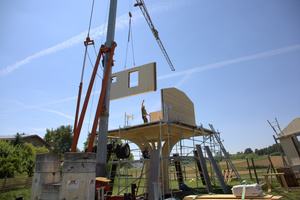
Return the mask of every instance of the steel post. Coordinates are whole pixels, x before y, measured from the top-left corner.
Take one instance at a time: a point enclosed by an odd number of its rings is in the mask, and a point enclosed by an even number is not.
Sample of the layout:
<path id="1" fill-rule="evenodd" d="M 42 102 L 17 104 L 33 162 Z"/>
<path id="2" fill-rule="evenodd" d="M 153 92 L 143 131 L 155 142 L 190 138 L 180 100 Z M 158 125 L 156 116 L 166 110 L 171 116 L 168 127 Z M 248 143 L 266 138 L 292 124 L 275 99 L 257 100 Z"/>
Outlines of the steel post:
<path id="1" fill-rule="evenodd" d="M 111 69 L 113 68 L 110 68 L 109 76 L 107 82 L 104 104 L 104 115 L 100 116 L 99 130 L 98 137 L 98 144 L 96 160 L 96 177 L 106 177 L 106 168 L 107 146 L 108 125 L 109 117 L 109 107 L 110 99 L 111 77 Z M 111 47 L 114 42 L 115 30 L 116 18 L 117 4 L 117 0 L 111 0 L 110 3 L 109 19 L 108 22 L 107 37 L 105 45 L 105 47 Z M 103 77 L 105 75 L 110 54 L 110 52 L 109 52 L 105 54 L 104 59 L 104 66 Z"/>

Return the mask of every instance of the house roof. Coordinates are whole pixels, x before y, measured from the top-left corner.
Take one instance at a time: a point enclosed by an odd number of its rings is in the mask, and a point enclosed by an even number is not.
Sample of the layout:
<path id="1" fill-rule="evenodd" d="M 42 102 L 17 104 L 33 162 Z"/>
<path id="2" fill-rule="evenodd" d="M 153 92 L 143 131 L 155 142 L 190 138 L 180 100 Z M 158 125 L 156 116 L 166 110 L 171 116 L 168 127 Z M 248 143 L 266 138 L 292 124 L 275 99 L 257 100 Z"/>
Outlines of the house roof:
<path id="1" fill-rule="evenodd" d="M 23 141 L 26 142 L 31 143 L 35 146 L 46 146 L 44 147 L 49 148 L 52 146 L 44 140 L 38 135 L 34 134 L 35 135 L 21 135 Z M 15 135 L 1 135 L 0 138 L 0 140 L 4 140 L 8 141 L 13 140 L 15 139 Z"/>

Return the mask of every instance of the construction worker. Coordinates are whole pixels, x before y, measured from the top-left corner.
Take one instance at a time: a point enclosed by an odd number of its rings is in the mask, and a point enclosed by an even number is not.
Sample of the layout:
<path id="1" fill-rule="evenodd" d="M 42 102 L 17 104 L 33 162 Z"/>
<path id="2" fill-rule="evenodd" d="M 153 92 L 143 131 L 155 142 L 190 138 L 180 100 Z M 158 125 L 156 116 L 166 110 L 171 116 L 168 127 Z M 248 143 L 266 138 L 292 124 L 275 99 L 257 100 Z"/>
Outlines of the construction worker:
<path id="1" fill-rule="evenodd" d="M 144 123 L 148 123 L 148 120 L 146 116 L 149 115 L 146 110 L 144 105 L 144 101 L 143 99 L 141 110 L 142 114 L 142 118 L 144 122 Z"/>
<path id="2" fill-rule="evenodd" d="M 145 147 L 145 148 L 142 153 L 144 158 L 145 159 L 149 159 L 150 157 L 148 149 L 148 147 Z"/>

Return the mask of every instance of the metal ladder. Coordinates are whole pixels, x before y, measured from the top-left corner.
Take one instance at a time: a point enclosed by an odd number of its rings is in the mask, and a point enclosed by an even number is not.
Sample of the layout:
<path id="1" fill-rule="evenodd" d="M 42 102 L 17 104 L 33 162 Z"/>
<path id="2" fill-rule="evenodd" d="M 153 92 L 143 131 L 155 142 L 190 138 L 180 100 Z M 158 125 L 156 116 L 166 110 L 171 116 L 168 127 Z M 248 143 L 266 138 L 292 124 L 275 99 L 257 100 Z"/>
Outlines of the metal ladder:
<path id="1" fill-rule="evenodd" d="M 220 150 L 221 149 L 229 164 L 234 172 L 240 183 L 242 183 L 242 180 L 238 172 L 232 162 L 224 146 L 223 145 L 218 132 L 216 132 L 212 124 L 209 124 L 210 127 L 213 133 L 213 135 L 216 139 L 220 146 Z"/>
<path id="2" fill-rule="evenodd" d="M 278 122 L 276 118 L 275 117 L 275 121 L 271 122 L 268 120 L 267 120 L 270 125 L 273 129 L 277 136 L 279 136 L 281 133 L 282 132 Z"/>
<path id="3" fill-rule="evenodd" d="M 268 120 L 267 120 L 269 124 L 272 128 L 276 134 L 278 136 L 276 137 L 281 136 L 282 131 L 279 125 L 277 118 L 275 118 L 275 121 L 271 122 Z M 284 157 L 284 152 L 282 151 L 282 147 L 278 144 L 277 139 L 273 134 L 273 136 L 274 140 L 277 146 L 282 158 L 282 160 L 284 167 L 287 166 L 288 166 L 288 165 Z"/>

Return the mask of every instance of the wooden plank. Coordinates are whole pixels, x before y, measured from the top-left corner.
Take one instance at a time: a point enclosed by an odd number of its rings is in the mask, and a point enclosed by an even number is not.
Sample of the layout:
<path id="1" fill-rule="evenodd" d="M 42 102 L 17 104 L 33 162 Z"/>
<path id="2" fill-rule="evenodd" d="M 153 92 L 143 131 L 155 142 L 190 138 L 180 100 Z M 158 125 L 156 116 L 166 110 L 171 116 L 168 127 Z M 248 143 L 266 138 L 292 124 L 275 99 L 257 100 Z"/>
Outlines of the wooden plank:
<path id="1" fill-rule="evenodd" d="M 161 92 L 162 107 L 163 117 L 164 120 L 167 120 L 167 114 L 164 108 L 164 104 L 165 104 L 172 107 L 168 110 L 169 117 L 169 121 L 171 121 L 175 120 L 184 122 L 190 124 L 195 125 L 195 120 L 194 105 L 193 103 L 185 93 L 175 88 L 168 88 L 166 89 L 162 89 Z"/>
<path id="2" fill-rule="evenodd" d="M 257 184 L 259 184 L 259 181 L 257 175 L 255 166 L 253 158 L 251 158 L 251 160 L 253 167 L 254 172 Z"/>
<path id="3" fill-rule="evenodd" d="M 201 179 L 203 185 L 206 185 L 205 179 L 203 173 L 201 166 L 200 161 L 199 159 L 196 159 L 196 163 L 198 168 Z M 198 154 L 196 150 L 192 151 L 194 152 L 194 156 L 198 158 Z"/>
<path id="4" fill-rule="evenodd" d="M 133 142 L 136 141 L 136 138 L 140 138 L 142 136 L 147 140 L 152 140 L 159 141 L 160 133 L 160 127 L 158 122 L 150 122 L 152 123 L 142 124 L 123 129 L 120 129 L 120 133 L 118 129 L 109 132 L 108 135 L 110 136 L 119 137 L 119 133 L 121 139 L 127 139 Z M 193 129 L 193 127 L 188 126 L 183 123 L 181 123 L 182 137 L 185 138 L 189 138 L 193 136 L 196 136 L 203 135 L 201 131 L 197 129 Z M 169 134 L 170 136 L 179 137 L 180 135 L 180 128 L 179 124 L 174 123 L 170 123 L 171 129 L 170 133 Z M 161 126 L 162 134 L 162 141 L 168 141 L 167 126 L 168 125 L 164 122 Z M 210 134 L 206 129 L 205 132 L 208 136 Z"/>
<path id="5" fill-rule="evenodd" d="M 227 182 L 228 170 L 222 170 L 222 175 L 224 179 L 225 182 Z"/>
<path id="6" fill-rule="evenodd" d="M 241 199 L 241 197 L 239 198 L 201 198 L 201 200 L 216 200 L 221 199 L 232 200 Z M 264 198 L 266 199 L 275 200 L 283 198 L 280 196 L 276 196 L 272 198 Z M 261 198 L 246 198 L 244 199 L 251 200 L 261 200 Z M 188 199 L 183 199 L 186 200 Z M 197 197 L 196 199 L 198 199 Z"/>
<path id="7" fill-rule="evenodd" d="M 292 138 L 293 137 L 288 137 L 284 138 L 280 138 L 280 143 L 287 158 L 290 165 L 298 165 L 300 164 L 300 160 L 297 149 L 294 144 Z"/>
<path id="8" fill-rule="evenodd" d="M 126 70 L 112 74 L 112 77 L 114 81 L 111 83 L 111 93 L 110 100 L 118 99 L 135 95 L 151 92 L 156 91 L 157 87 L 156 70 L 156 63 L 154 62 L 155 63 L 151 63 Z M 130 74 L 135 72 L 138 72 L 138 80 L 135 86 L 130 86 Z"/>
<path id="9" fill-rule="evenodd" d="M 208 146 L 206 146 L 204 147 L 207 154 L 213 166 L 214 170 L 216 174 L 222 189 L 225 194 L 228 193 L 228 190 L 225 183 L 220 171 L 214 158 L 213 157 L 211 152 Z"/>
<path id="10" fill-rule="evenodd" d="M 201 166 L 205 180 L 206 185 L 208 192 L 208 193 L 212 193 L 213 191 L 212 186 L 210 181 L 210 177 L 209 177 L 207 168 L 205 160 L 203 156 L 202 150 L 200 145 L 196 145 L 197 152 L 198 154 L 198 158 L 200 161 Z"/>
<path id="11" fill-rule="evenodd" d="M 179 189 L 180 187 L 181 186 L 179 185 L 184 184 L 183 174 L 182 171 L 181 164 L 180 160 L 174 160 L 177 178 Z M 175 156 L 179 156 L 179 154 L 177 155 L 173 155 Z"/>
<path id="12" fill-rule="evenodd" d="M 229 170 L 229 172 L 227 181 L 229 184 L 232 180 L 232 178 L 233 170 Z"/>
<path id="13" fill-rule="evenodd" d="M 281 168 L 277 168 L 277 172 L 282 173 L 284 173 L 284 177 L 286 181 L 288 186 L 290 187 L 299 186 L 298 182 L 294 173 L 291 167 L 279 167 Z M 280 184 L 283 186 L 283 183 Z"/>
<path id="14" fill-rule="evenodd" d="M 300 132 L 300 118 L 296 118 L 292 120 L 282 131 L 282 135 L 287 136 L 285 135 L 290 135 L 295 133 Z"/>
<path id="15" fill-rule="evenodd" d="M 252 176 L 250 167 L 249 162 L 247 157 L 246 160 L 249 172 L 250 178 L 251 180 L 252 178 Z"/>
<path id="16" fill-rule="evenodd" d="M 202 199 L 200 200 L 209 199 L 209 200 L 216 199 L 228 199 L 226 200 L 235 199 L 241 199 L 241 197 L 237 197 L 231 194 L 225 195 L 227 194 L 223 194 L 218 195 L 204 195 L 196 197 L 195 199 Z M 245 197 L 245 199 L 251 200 L 272 199 L 279 199 L 283 197 L 281 196 L 265 195 L 264 196 L 258 197 Z M 191 195 L 184 197 L 184 199 L 182 200 L 189 200 L 193 199 L 196 195 Z"/>
<path id="17" fill-rule="evenodd" d="M 267 182 L 268 192 L 270 193 L 272 191 L 271 186 L 269 182 L 268 176 L 277 175 L 275 176 L 280 178 L 282 183 L 284 187 L 286 192 L 289 192 L 289 188 L 284 177 L 284 173 L 269 173 L 271 174 L 266 174 L 262 175 L 265 177 L 266 184 Z"/>
<path id="18" fill-rule="evenodd" d="M 163 119 L 162 116 L 162 111 L 157 111 L 155 112 L 151 112 L 150 115 L 150 122 L 159 121 L 159 119 Z"/>

